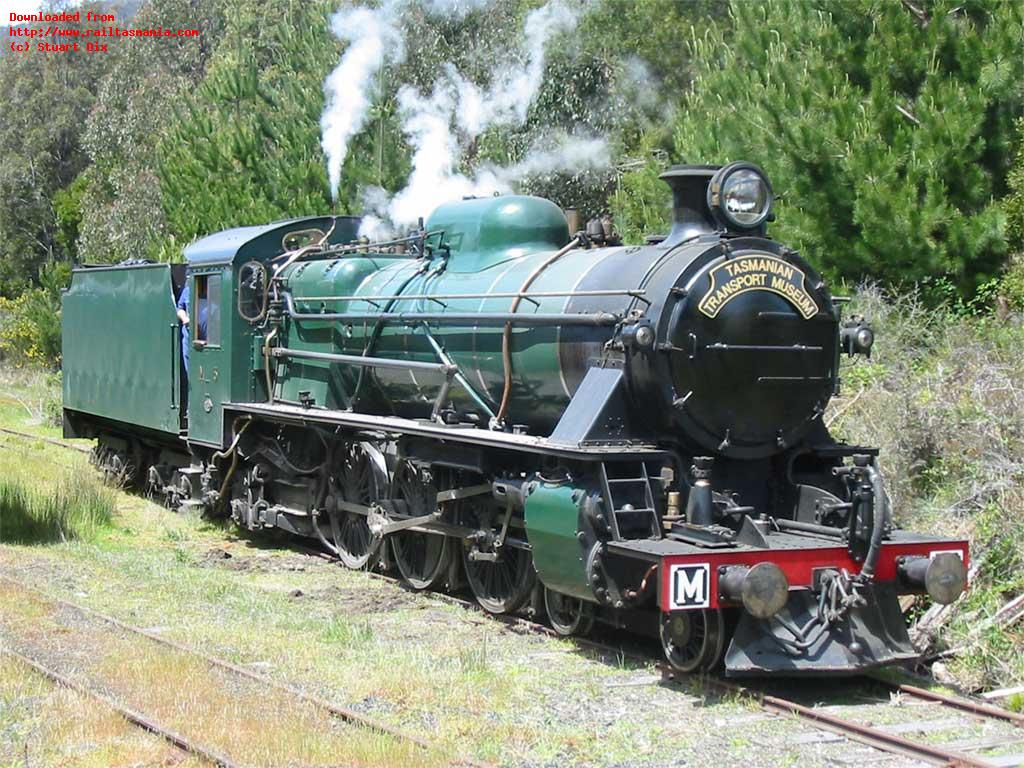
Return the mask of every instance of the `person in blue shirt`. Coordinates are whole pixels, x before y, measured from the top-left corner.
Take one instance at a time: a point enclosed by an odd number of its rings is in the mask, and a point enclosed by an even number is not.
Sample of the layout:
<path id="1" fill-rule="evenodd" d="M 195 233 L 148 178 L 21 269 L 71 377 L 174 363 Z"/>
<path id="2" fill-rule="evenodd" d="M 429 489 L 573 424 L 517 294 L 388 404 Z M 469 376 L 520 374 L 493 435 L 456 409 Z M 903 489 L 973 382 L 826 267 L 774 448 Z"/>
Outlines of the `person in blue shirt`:
<path id="1" fill-rule="evenodd" d="M 185 373 L 187 378 L 189 372 L 189 359 L 190 337 L 189 325 L 190 321 L 190 286 L 187 280 L 177 302 L 177 315 L 181 323 L 181 343 L 182 359 Z"/>
<path id="2" fill-rule="evenodd" d="M 189 356 L 191 345 L 190 320 L 190 313 L 191 297 L 190 284 L 187 280 L 185 286 L 182 291 L 177 302 L 177 315 L 181 323 L 181 339 L 182 357 L 186 378 L 189 374 Z M 208 302 L 204 299 L 200 300 L 198 321 L 199 325 L 197 338 L 205 341 L 207 337 Z"/>

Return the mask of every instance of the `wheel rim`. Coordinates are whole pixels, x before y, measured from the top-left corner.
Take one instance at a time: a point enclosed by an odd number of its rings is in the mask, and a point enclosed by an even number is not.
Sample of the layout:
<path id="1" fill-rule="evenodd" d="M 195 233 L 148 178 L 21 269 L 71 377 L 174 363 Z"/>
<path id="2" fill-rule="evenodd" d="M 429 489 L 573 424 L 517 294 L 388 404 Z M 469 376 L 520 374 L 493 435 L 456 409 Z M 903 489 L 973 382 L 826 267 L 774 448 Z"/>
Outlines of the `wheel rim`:
<path id="1" fill-rule="evenodd" d="M 673 668 L 684 672 L 705 671 L 711 669 L 720 661 L 724 645 L 724 623 L 722 612 L 716 609 L 702 610 L 680 611 L 662 616 L 660 633 L 665 656 Z"/>
<path id="2" fill-rule="evenodd" d="M 391 535 L 392 550 L 396 564 L 403 578 L 415 589 L 422 590 L 434 587 L 443 579 L 451 558 L 448 538 L 444 535 L 412 531 L 401 531 Z M 394 498 L 405 501 L 410 518 L 429 514 L 436 506 L 436 489 L 423 481 L 415 469 L 406 464 L 399 469 L 394 480 L 393 493 Z"/>
<path id="3" fill-rule="evenodd" d="M 337 476 L 337 487 L 342 499 L 355 504 L 368 505 L 379 498 L 384 478 L 383 462 L 376 448 L 367 444 L 353 444 L 346 452 Z M 372 533 L 367 522 L 367 517 L 361 514 L 339 511 L 331 516 L 332 535 L 340 558 L 347 567 L 354 569 L 363 569 L 380 547 L 380 537 Z"/>
<path id="4" fill-rule="evenodd" d="M 562 635 L 582 635 L 589 632 L 593 624 L 593 606 L 581 599 L 559 593 L 546 588 L 544 592 L 545 608 L 550 622 L 555 631 Z"/>
<path id="5" fill-rule="evenodd" d="M 450 560 L 448 538 L 442 535 L 414 532 L 400 532 L 393 535 L 392 540 L 393 551 L 398 568 L 404 579 L 414 588 L 418 590 L 429 589 L 437 585 L 442 580 Z"/>
<path id="6" fill-rule="evenodd" d="M 522 606 L 529 597 L 534 581 L 534 571 L 531 554 L 528 550 L 512 547 L 504 547 L 498 551 L 498 560 L 493 562 L 472 559 L 473 550 L 469 548 L 464 549 L 463 558 L 467 580 L 476 599 L 486 611 L 497 614 L 513 612 Z"/>

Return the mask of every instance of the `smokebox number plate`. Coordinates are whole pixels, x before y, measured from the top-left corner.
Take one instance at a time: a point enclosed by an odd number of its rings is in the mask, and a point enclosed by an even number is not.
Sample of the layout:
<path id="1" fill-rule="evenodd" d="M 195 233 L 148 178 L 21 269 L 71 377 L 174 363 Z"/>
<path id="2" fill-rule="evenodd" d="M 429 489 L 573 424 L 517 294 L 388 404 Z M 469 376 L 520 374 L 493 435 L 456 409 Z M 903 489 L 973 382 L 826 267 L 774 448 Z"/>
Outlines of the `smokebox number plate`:
<path id="1" fill-rule="evenodd" d="M 788 300 L 805 320 L 813 317 L 820 309 L 805 287 L 805 274 L 799 269 L 786 261 L 766 255 L 752 255 L 730 259 L 710 270 L 711 285 L 699 303 L 700 312 L 714 319 L 724 306 L 736 297 L 750 291 L 766 291 L 778 294 Z"/>

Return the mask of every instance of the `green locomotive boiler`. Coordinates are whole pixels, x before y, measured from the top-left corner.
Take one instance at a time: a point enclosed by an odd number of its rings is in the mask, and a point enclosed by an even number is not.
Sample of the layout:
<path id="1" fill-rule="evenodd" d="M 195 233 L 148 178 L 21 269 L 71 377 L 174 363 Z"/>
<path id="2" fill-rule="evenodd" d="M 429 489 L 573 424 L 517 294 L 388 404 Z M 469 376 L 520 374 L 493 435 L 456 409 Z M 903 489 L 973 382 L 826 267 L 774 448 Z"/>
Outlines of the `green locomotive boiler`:
<path id="1" fill-rule="evenodd" d="M 904 532 L 894 525 L 875 448 L 842 444 L 830 436 L 821 417 L 838 388 L 840 355 L 870 354 L 874 332 L 861 318 L 844 321 L 824 281 L 800 255 L 765 235 L 773 204 L 770 183 L 755 165 L 736 162 L 726 166 L 678 166 L 662 175 L 673 190 L 674 228 L 642 246 L 622 246 L 600 221 L 572 233 L 560 208 L 538 197 L 502 196 L 444 203 L 415 233 L 385 243 L 360 241 L 358 217 L 315 217 L 218 232 L 185 249 L 186 265 L 128 265 L 77 269 L 64 302 L 65 434 L 98 438 L 98 459 L 107 471 L 128 474 L 175 506 L 228 515 L 247 530 L 277 527 L 314 539 L 352 568 L 393 567 L 416 589 L 468 587 L 486 610 L 503 614 L 530 607 L 563 634 L 584 633 L 598 620 L 660 636 L 669 663 L 684 672 L 723 666 L 728 675 L 854 672 L 915 657 L 897 596 L 925 592 L 940 603 L 954 600 L 966 586 L 967 543 Z M 192 333 L 184 340 L 174 309 L 187 285 Z"/>

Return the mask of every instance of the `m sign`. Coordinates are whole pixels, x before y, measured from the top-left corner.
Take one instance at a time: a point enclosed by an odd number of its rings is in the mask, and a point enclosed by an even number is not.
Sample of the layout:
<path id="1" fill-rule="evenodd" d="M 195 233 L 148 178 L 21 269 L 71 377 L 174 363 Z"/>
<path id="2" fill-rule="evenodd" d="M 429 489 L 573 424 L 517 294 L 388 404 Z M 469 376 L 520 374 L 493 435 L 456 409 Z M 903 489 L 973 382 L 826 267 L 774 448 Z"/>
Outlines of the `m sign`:
<path id="1" fill-rule="evenodd" d="M 710 566 L 706 564 L 688 564 L 686 565 L 673 565 L 670 569 L 670 610 L 683 609 L 707 608 L 710 604 Z"/>

